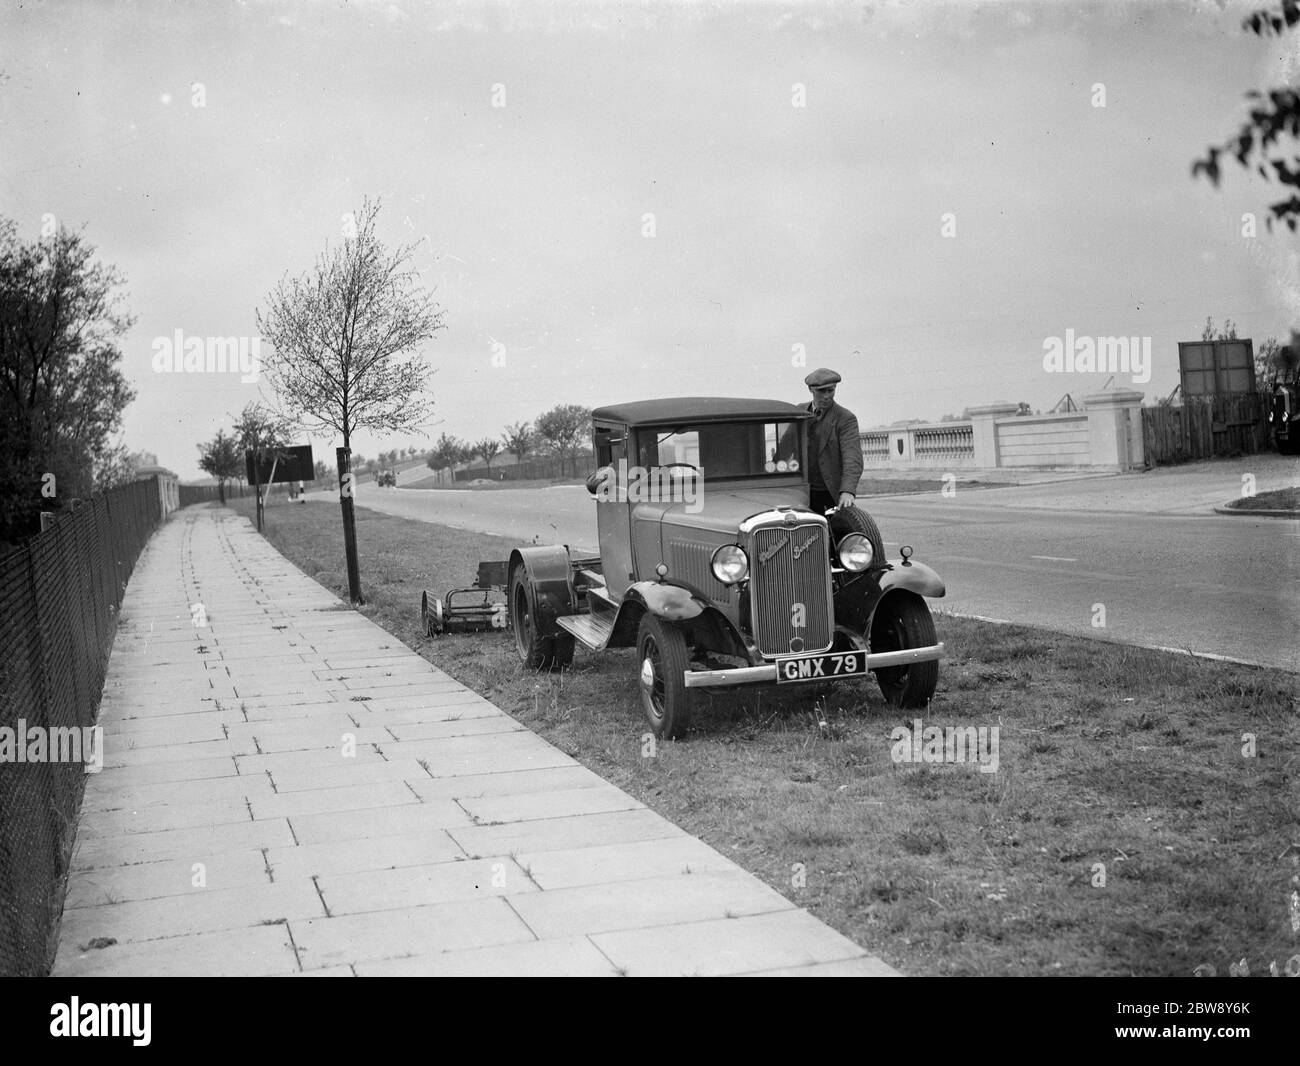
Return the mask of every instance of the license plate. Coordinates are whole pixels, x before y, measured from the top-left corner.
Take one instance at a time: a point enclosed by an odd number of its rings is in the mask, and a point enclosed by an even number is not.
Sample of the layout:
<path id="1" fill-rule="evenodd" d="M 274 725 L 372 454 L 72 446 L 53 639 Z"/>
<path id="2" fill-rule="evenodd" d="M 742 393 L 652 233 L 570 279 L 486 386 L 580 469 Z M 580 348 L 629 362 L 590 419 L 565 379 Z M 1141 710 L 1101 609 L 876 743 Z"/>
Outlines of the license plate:
<path id="1" fill-rule="evenodd" d="M 859 652 L 823 654 L 781 659 L 776 662 L 778 683 L 787 683 L 838 678 L 868 673 L 866 666 L 866 652 Z"/>

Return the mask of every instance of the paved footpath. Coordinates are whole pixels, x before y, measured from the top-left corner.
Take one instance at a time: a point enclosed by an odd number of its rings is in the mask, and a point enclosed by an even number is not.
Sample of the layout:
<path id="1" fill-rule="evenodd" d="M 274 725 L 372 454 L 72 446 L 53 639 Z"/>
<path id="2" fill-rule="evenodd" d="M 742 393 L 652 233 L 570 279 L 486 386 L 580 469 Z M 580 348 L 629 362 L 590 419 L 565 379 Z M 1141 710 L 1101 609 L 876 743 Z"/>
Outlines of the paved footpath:
<path id="1" fill-rule="evenodd" d="M 58 976 L 155 975 L 892 975 L 896 972 L 715 851 L 585 768 L 430 664 L 291 565 L 234 513 L 208 505 L 179 511 L 149 542 L 128 587 L 103 697 L 104 769 L 87 780 L 54 973 Z"/>

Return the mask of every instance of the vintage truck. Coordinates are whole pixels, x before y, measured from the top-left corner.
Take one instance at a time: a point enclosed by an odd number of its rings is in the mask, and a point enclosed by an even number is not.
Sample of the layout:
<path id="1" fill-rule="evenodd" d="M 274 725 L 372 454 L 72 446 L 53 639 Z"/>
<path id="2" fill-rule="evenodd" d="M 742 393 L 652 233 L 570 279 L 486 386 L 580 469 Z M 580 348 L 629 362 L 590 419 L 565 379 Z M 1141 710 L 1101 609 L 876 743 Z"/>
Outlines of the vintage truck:
<path id="1" fill-rule="evenodd" d="M 942 579 L 903 546 L 897 559 L 887 560 L 876 524 L 856 506 L 818 515 L 809 509 L 809 411 L 783 401 L 706 397 L 651 400 L 603 407 L 592 412 L 596 471 L 586 483 L 597 511 L 600 558 L 573 559 L 565 546 L 530 546 L 514 549 L 504 570 L 507 612 L 520 659 L 529 668 L 554 670 L 570 665 L 577 642 L 590 649 L 636 647 L 639 694 L 646 719 L 656 736 L 679 737 L 689 725 L 694 692 L 754 684 L 801 685 L 875 676 L 884 696 L 897 707 L 924 707 L 934 693 L 942 651 L 925 598 L 945 595 Z"/>

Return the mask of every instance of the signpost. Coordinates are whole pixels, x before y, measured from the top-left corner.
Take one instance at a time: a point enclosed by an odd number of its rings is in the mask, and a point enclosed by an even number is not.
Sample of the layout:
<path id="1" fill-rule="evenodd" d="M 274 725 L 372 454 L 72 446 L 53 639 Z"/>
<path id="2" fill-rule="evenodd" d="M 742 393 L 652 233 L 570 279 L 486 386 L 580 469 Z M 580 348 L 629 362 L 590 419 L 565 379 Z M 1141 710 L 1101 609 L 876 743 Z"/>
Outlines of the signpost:
<path id="1" fill-rule="evenodd" d="M 300 446 L 292 446 L 257 455 L 256 460 L 252 450 L 246 451 L 246 463 L 247 481 L 255 486 L 257 529 L 262 532 L 264 503 L 261 485 L 315 480 L 315 474 L 311 444 Z"/>

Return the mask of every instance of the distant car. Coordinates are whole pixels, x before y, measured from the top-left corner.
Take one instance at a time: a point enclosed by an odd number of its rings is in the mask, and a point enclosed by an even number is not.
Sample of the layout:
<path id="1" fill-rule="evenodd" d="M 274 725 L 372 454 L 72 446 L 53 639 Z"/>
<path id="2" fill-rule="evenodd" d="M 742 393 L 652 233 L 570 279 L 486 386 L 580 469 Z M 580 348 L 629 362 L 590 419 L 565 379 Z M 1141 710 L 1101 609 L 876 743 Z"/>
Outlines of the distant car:
<path id="1" fill-rule="evenodd" d="M 945 583 L 904 545 L 895 560 L 887 559 L 876 523 L 857 507 L 837 508 L 825 515 L 809 510 L 810 412 L 787 402 L 733 398 L 681 398 L 627 403 L 594 411 L 593 439 L 597 469 L 586 485 L 596 499 L 600 559 L 572 559 L 563 545 L 516 548 L 508 562 L 508 610 L 520 660 L 532 669 L 563 669 L 572 661 L 575 640 L 592 650 L 635 647 L 641 709 L 655 735 L 673 737 L 686 731 L 696 691 L 768 683 L 780 685 L 875 678 L 888 702 L 903 708 L 924 708 L 935 692 L 942 647 L 925 598 L 944 596 Z"/>
<path id="2" fill-rule="evenodd" d="M 378 472 L 376 481 L 379 487 L 396 487 L 396 476 L 395 472 L 388 470 Z"/>

